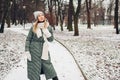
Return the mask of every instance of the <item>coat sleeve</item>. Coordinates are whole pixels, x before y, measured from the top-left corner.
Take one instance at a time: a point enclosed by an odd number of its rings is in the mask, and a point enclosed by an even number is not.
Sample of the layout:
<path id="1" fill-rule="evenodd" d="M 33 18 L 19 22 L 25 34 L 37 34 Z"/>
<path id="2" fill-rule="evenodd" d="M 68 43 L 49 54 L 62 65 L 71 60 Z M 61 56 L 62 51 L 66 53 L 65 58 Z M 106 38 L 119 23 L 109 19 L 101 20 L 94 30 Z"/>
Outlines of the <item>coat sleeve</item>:
<path id="1" fill-rule="evenodd" d="M 29 51 L 30 41 L 31 41 L 33 32 L 32 31 L 32 26 L 29 31 L 28 35 L 26 39 L 25 46 L 25 51 Z"/>
<path id="2" fill-rule="evenodd" d="M 53 31 L 51 26 L 49 27 L 48 28 L 49 32 L 51 33 L 51 36 L 46 39 L 50 42 L 52 42 L 54 40 Z"/>

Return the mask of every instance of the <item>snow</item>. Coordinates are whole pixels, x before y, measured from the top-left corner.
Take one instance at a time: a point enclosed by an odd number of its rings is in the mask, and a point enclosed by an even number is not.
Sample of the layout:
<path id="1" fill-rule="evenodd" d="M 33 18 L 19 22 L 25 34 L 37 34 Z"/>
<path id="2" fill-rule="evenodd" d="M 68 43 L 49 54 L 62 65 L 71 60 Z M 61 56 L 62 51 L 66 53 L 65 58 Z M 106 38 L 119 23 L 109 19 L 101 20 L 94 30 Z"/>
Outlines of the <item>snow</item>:
<path id="1" fill-rule="evenodd" d="M 60 80 L 84 80 L 84 79 L 79 69 L 74 60 L 72 56 L 63 45 L 62 45 L 56 41 L 52 41 L 54 42 L 50 43 L 50 51 L 52 62 L 58 75 L 59 79 Z M 28 80 L 27 77 L 27 72 L 26 57 L 24 53 L 24 47 L 20 47 L 22 48 L 17 48 L 16 50 L 18 53 L 12 53 L 15 54 L 20 57 L 18 58 L 19 60 L 16 64 L 12 64 L 15 66 L 11 67 L 11 68 L 8 72 L 7 71 L 5 75 L 3 71 L 3 74 L 6 76 L 2 76 L 1 79 L 2 80 Z M 20 45 L 24 46 L 25 38 L 25 36 L 23 38 L 23 34 L 24 35 L 27 35 L 28 34 L 28 30 L 30 28 L 31 24 L 27 24 L 30 25 L 26 28 L 28 29 L 23 29 L 22 27 L 17 28 L 15 27 L 9 28 L 11 29 L 6 28 L 5 31 L 6 32 L 12 31 L 12 33 L 14 33 L 16 35 L 22 35 L 20 38 L 23 40 L 20 40 L 21 41 L 23 42 L 21 43 L 13 46 L 13 48 L 18 46 L 22 46 Z M 42 80 L 46 80 L 45 79 L 44 75 L 40 76 L 42 77 Z M 20 50 L 21 51 L 22 49 L 22 55 L 21 55 L 18 54 Z M 15 39 L 17 40 L 18 37 L 14 36 L 14 40 Z M 12 41 L 11 40 L 11 45 L 13 45 Z M 18 41 L 15 41 L 19 43 L 19 40 Z M 6 35 L 9 36 L 9 34 Z M 13 56 L 8 56 L 11 57 Z M 1 34 L 0 36 L 2 36 Z M 15 60 L 17 60 L 16 58 Z M 9 62 L 11 62 L 10 60 Z"/>
<path id="2" fill-rule="evenodd" d="M 81 69 L 88 80 L 119 80 L 120 76 L 120 34 L 117 35 L 115 32 L 116 31 L 112 25 L 99 25 L 95 27 L 92 24 L 92 29 L 88 29 L 87 30 L 86 25 L 83 25 L 79 24 L 79 36 L 73 36 L 74 32 L 73 31 L 71 32 L 67 31 L 66 27 L 64 27 L 64 31 L 60 31 L 60 27 L 58 26 L 57 26 L 55 31 L 54 32 L 55 39 L 61 42 L 65 47 L 66 47 L 65 49 L 62 45 L 55 41 L 52 43 L 51 44 L 52 47 L 50 47 L 51 52 L 52 62 L 58 74 L 58 76 L 60 79 L 61 80 L 83 80 L 83 77 L 73 58 L 70 54 L 66 49 L 67 47 L 72 54 L 77 62 L 78 65 Z M 17 65 L 12 68 L 9 73 L 4 80 L 19 80 L 19 77 L 23 78 L 23 80 L 27 80 L 26 74 L 27 76 L 26 69 L 26 58 L 24 57 L 19 57 L 18 59 L 20 60 L 16 61 Z M 16 32 L 13 34 L 21 34 L 21 33 L 25 35 L 28 33 L 28 30 L 31 26 L 31 24 L 25 24 L 26 28 L 24 30 L 22 26 L 18 28 L 14 26 L 14 27 L 10 29 L 6 29 L 7 32 L 12 31 L 12 30 Z M 43 75 L 41 79 L 45 80 Z M 22 42 L 26 39 L 22 37 L 23 41 Z M 24 49 L 19 49 L 20 51 Z M 1 38 L 1 36 L 5 37 L 2 35 L 0 35 Z M 23 51 L 22 55 L 24 53 Z"/>
<path id="3" fill-rule="evenodd" d="M 119 80 L 120 76 L 120 72 L 119 74 L 120 68 L 120 33 L 119 35 L 115 34 L 115 29 L 110 25 L 104 25 L 106 26 L 101 25 L 94 27 L 92 24 L 92 29 L 87 29 L 86 26 L 88 25 L 79 25 L 79 36 L 73 36 L 73 33 L 75 32 L 68 32 L 65 27 L 64 29 L 65 30 L 61 32 L 58 26 L 55 32 L 54 30 L 55 38 L 58 40 L 66 46 L 72 53 L 75 58 L 75 59 L 81 68 L 88 80 Z"/>
<path id="4" fill-rule="evenodd" d="M 5 33 L 1 34 L 0 35 L 0 80 L 2 80 L 5 75 L 9 73 L 8 72 L 12 69 L 12 67 L 16 66 L 14 65 L 20 61 L 20 57 L 22 56 L 24 50 L 25 49 L 20 46 L 24 46 L 23 40 L 24 41 L 25 40 L 25 36 L 15 33 L 11 31 L 5 31 Z"/>

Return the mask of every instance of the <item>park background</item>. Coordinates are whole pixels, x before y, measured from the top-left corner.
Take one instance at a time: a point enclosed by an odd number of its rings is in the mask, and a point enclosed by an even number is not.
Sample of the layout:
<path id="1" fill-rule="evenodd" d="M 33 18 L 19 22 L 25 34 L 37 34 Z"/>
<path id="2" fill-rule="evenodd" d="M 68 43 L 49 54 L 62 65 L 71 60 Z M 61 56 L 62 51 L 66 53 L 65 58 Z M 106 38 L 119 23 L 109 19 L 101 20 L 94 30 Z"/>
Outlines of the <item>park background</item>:
<path id="1" fill-rule="evenodd" d="M 120 23 L 120 1 L 118 0 L 0 0 L 0 80 L 7 80 L 11 78 L 6 78 L 7 76 L 11 74 L 13 68 L 17 68 L 21 67 L 21 64 L 19 64 L 24 57 L 24 45 L 27 33 L 33 24 L 35 20 L 34 19 L 33 12 L 36 11 L 43 11 L 53 29 L 55 40 L 54 44 L 57 45 L 57 44 L 61 44 L 66 50 L 62 49 L 61 54 L 63 50 L 64 51 L 68 51 L 68 53 L 73 57 L 69 59 L 67 55 L 66 55 L 63 61 L 63 65 L 65 65 L 64 63 L 68 58 L 68 60 L 73 58 L 79 70 L 80 74 L 81 80 L 119 80 L 120 76 L 120 33 L 119 35 L 120 29 L 119 27 Z M 54 58 L 53 62 L 55 66 L 56 65 L 56 68 L 60 77 L 60 80 L 80 80 L 78 77 L 74 79 L 75 73 L 76 72 L 71 72 L 67 71 L 64 73 L 59 73 L 62 72 L 61 67 L 57 66 L 61 62 L 61 58 L 59 58 L 59 53 L 57 56 L 57 51 L 59 51 L 61 47 L 57 47 L 56 51 L 54 55 L 50 55 Z M 71 64 L 69 64 L 69 69 L 73 69 L 72 64 L 74 63 L 67 62 Z M 70 72 L 69 76 L 65 75 Z M 56 56 L 60 59 L 55 58 Z M 73 76 L 69 77 L 71 74 Z M 55 61 L 58 60 L 57 62 Z"/>

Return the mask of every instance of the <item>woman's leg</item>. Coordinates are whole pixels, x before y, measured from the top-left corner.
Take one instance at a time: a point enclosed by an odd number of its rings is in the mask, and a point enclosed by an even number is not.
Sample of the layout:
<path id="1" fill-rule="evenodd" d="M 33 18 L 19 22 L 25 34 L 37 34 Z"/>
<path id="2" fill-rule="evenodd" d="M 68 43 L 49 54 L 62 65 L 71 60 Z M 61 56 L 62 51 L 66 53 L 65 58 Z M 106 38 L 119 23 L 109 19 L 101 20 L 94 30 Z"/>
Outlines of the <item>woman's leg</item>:
<path id="1" fill-rule="evenodd" d="M 27 75 L 29 79 L 30 80 L 41 80 L 40 77 L 41 70 L 41 66 L 40 62 L 27 61 L 27 72 L 28 70 Z"/>
<path id="2" fill-rule="evenodd" d="M 43 69 L 43 71 L 46 77 L 46 79 L 51 79 L 55 77 L 56 75 L 57 77 L 57 75 L 52 63 L 51 64 L 50 53 L 49 56 L 49 60 L 42 60 L 41 63 L 42 61 L 42 66 L 41 66 Z"/>

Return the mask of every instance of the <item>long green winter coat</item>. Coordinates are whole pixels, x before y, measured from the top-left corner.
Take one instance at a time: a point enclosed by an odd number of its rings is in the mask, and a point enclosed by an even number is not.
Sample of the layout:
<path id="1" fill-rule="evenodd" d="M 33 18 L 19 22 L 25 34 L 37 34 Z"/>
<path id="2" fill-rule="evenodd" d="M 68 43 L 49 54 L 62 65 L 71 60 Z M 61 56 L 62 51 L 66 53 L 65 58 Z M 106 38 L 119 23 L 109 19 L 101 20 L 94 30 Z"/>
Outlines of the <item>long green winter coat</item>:
<path id="1" fill-rule="evenodd" d="M 49 53 L 49 60 L 43 60 L 41 59 L 43 46 L 44 40 L 43 36 L 39 38 L 38 39 L 36 33 L 33 32 L 33 28 L 32 26 L 27 37 L 25 47 L 25 51 L 29 51 L 31 55 L 31 61 L 27 60 L 27 66 L 28 78 L 31 80 L 41 80 L 40 78 L 40 74 L 43 73 L 45 74 L 47 80 L 48 79 L 52 78 L 56 76 L 57 76 L 54 68 L 51 62 L 50 55 Z M 52 29 L 50 26 L 46 29 L 48 29 L 52 36 L 46 39 L 50 42 L 52 42 L 54 38 L 53 35 Z M 42 33 L 43 35 L 43 32 Z"/>

